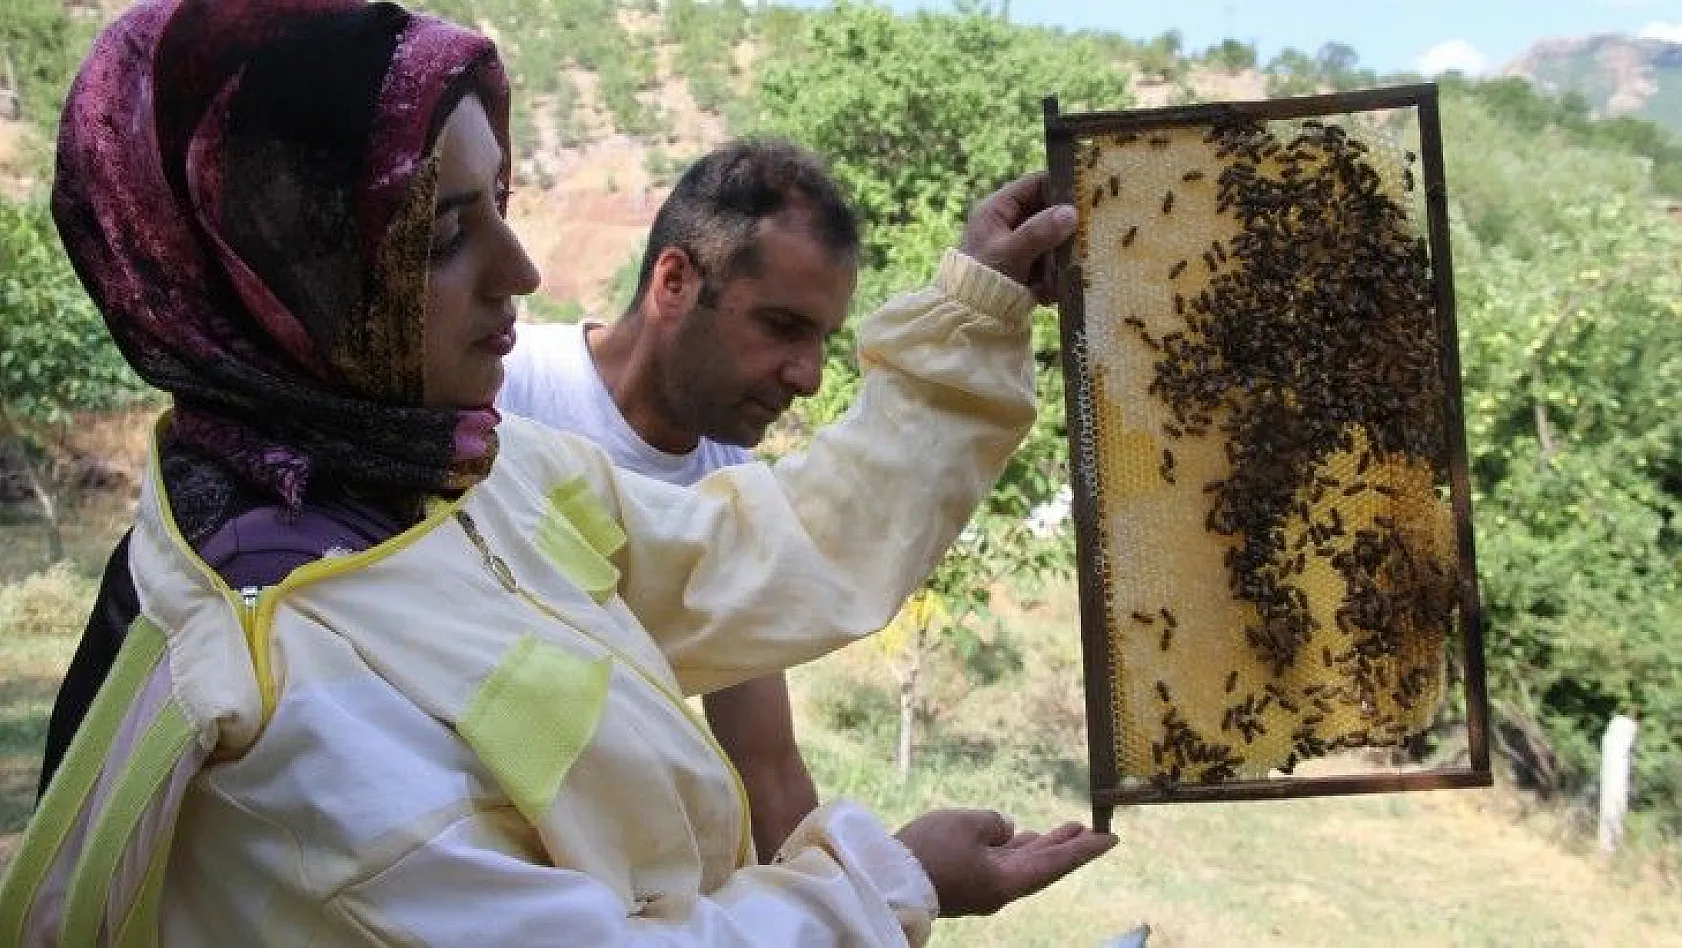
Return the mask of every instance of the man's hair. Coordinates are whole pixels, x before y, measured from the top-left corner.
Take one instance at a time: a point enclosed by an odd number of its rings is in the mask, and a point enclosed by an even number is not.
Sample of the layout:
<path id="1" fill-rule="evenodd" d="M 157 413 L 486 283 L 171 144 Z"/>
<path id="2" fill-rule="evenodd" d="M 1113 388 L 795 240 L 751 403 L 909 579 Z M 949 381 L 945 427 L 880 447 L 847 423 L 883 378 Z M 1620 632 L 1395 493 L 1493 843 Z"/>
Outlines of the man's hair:
<path id="1" fill-rule="evenodd" d="M 683 174 L 655 217 L 641 263 L 632 309 L 641 304 L 651 283 L 655 261 L 667 247 L 685 251 L 703 275 L 702 303 L 710 303 L 724 283 L 738 276 L 755 274 L 760 263 L 756 238 L 759 221 L 792 207 L 808 210 L 814 237 L 835 256 L 857 257 L 860 245 L 859 218 L 817 156 L 789 142 L 770 138 L 730 142 L 698 160 Z"/>

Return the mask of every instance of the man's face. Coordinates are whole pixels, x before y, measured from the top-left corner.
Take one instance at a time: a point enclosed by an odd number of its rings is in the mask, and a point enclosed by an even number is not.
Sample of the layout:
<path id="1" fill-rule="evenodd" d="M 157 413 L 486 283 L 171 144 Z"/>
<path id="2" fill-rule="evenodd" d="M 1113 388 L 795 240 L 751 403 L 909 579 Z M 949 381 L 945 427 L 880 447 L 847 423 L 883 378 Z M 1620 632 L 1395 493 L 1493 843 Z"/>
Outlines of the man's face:
<path id="1" fill-rule="evenodd" d="M 825 339 L 842 326 L 856 283 L 856 260 L 850 255 L 837 256 L 812 234 L 803 212 L 785 212 L 761 222 L 758 241 L 759 266 L 755 272 L 739 275 L 722 284 L 712 305 L 697 304 L 680 322 L 665 351 L 665 396 L 671 410 L 694 432 L 720 442 L 750 447 L 762 440 L 769 425 L 787 409 L 795 398 L 813 395 L 821 386 Z"/>

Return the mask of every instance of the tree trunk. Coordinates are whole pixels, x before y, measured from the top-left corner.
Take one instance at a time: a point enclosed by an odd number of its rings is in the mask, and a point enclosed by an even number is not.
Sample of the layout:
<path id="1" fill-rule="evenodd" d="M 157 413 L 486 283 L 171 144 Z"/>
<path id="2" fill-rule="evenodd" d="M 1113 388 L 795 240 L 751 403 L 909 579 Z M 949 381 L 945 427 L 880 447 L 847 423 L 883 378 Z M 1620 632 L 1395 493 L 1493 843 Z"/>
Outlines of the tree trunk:
<path id="1" fill-rule="evenodd" d="M 49 565 L 57 563 L 64 559 L 65 554 L 61 527 L 58 518 L 57 508 L 51 493 L 33 459 L 24 457 L 24 468 L 27 479 L 40 504 L 46 525 L 49 549 Z"/>
<path id="2" fill-rule="evenodd" d="M 19 452 L 26 478 L 41 507 L 47 530 L 50 561 L 48 565 L 61 561 L 64 557 L 64 548 L 62 532 L 58 517 L 58 510 L 46 477 L 28 451 L 28 439 L 23 431 L 0 404 L 0 433 L 18 439 L 23 449 Z"/>
<path id="3" fill-rule="evenodd" d="M 1548 463 L 1556 453 L 1556 445 L 1553 437 L 1550 420 L 1545 406 L 1539 397 L 1533 404 L 1533 409 L 1537 434 L 1540 446 L 1539 467 L 1545 469 Z"/>
<path id="4" fill-rule="evenodd" d="M 899 726 L 896 765 L 898 779 L 903 784 L 909 781 L 912 765 L 918 682 L 925 644 L 925 630 L 919 627 L 913 637 L 904 673 L 900 676 L 899 707 Z"/>

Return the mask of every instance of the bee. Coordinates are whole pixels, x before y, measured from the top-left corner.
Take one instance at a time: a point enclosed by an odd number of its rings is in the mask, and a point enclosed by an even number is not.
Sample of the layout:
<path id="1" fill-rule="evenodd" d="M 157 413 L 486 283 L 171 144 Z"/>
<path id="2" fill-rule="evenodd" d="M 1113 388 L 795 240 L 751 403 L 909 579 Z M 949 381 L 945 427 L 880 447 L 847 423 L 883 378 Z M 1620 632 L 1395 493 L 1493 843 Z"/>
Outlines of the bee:
<path id="1" fill-rule="evenodd" d="M 1135 225 L 1130 227 L 1123 237 L 1121 242 L 1122 248 L 1130 247 L 1133 243 L 1136 237 L 1139 227 Z"/>
<path id="2" fill-rule="evenodd" d="M 1188 183 L 1200 181 L 1204 179 L 1205 175 L 1203 171 L 1199 170 L 1191 170 L 1186 172 L 1182 176 L 1182 181 Z"/>
<path id="3" fill-rule="evenodd" d="M 1154 148 L 1159 149 L 1167 148 L 1172 143 L 1169 137 L 1161 135 L 1154 135 L 1149 140 L 1149 145 Z"/>
<path id="4" fill-rule="evenodd" d="M 1177 620 L 1173 613 L 1166 607 L 1161 607 L 1159 613 L 1169 628 L 1177 628 L 1178 624 Z"/>
<path id="5" fill-rule="evenodd" d="M 1166 703 L 1171 701 L 1171 696 L 1168 688 L 1163 681 L 1157 680 L 1155 685 L 1157 694 L 1161 701 Z"/>
<path id="6" fill-rule="evenodd" d="M 1118 195 L 1119 183 L 1118 176 L 1112 174 L 1108 180 L 1110 197 L 1115 197 Z"/>
<path id="7" fill-rule="evenodd" d="M 1181 259 L 1169 270 L 1168 278 L 1171 280 L 1177 279 L 1187 266 L 1187 261 Z"/>
<path id="8" fill-rule="evenodd" d="M 1101 204 L 1103 196 L 1103 191 L 1102 186 L 1094 189 L 1091 201 L 1091 207 L 1096 208 Z"/>
<path id="9" fill-rule="evenodd" d="M 1139 611 L 1133 611 L 1130 616 L 1135 620 L 1143 624 L 1148 625 L 1153 624 L 1155 620 L 1153 616 Z"/>
<path id="10" fill-rule="evenodd" d="M 1174 205 L 1174 194 L 1172 190 L 1168 190 L 1164 196 L 1160 212 L 1166 215 L 1171 213 Z"/>
<path id="11" fill-rule="evenodd" d="M 1225 693 L 1230 694 L 1235 690 L 1238 678 L 1238 672 L 1235 670 L 1231 670 L 1228 675 L 1225 684 Z"/>
<path id="12" fill-rule="evenodd" d="M 1171 646 L 1174 633 L 1174 628 L 1170 626 L 1163 630 L 1160 639 L 1159 646 L 1159 650 L 1165 652 L 1169 650 Z"/>

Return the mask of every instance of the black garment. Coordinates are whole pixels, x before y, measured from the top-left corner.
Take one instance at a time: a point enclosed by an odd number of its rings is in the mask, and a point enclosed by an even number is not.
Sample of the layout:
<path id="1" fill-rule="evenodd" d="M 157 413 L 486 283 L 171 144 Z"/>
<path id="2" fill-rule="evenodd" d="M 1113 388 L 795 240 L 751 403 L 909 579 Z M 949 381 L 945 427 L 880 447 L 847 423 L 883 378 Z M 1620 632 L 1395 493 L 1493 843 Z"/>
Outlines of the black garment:
<path id="1" fill-rule="evenodd" d="M 38 793 L 43 794 L 98 692 L 109 674 L 129 628 L 139 613 L 139 604 L 129 567 L 129 549 L 131 530 L 121 538 L 106 565 L 96 599 L 81 640 L 55 701 L 50 718 Z"/>

